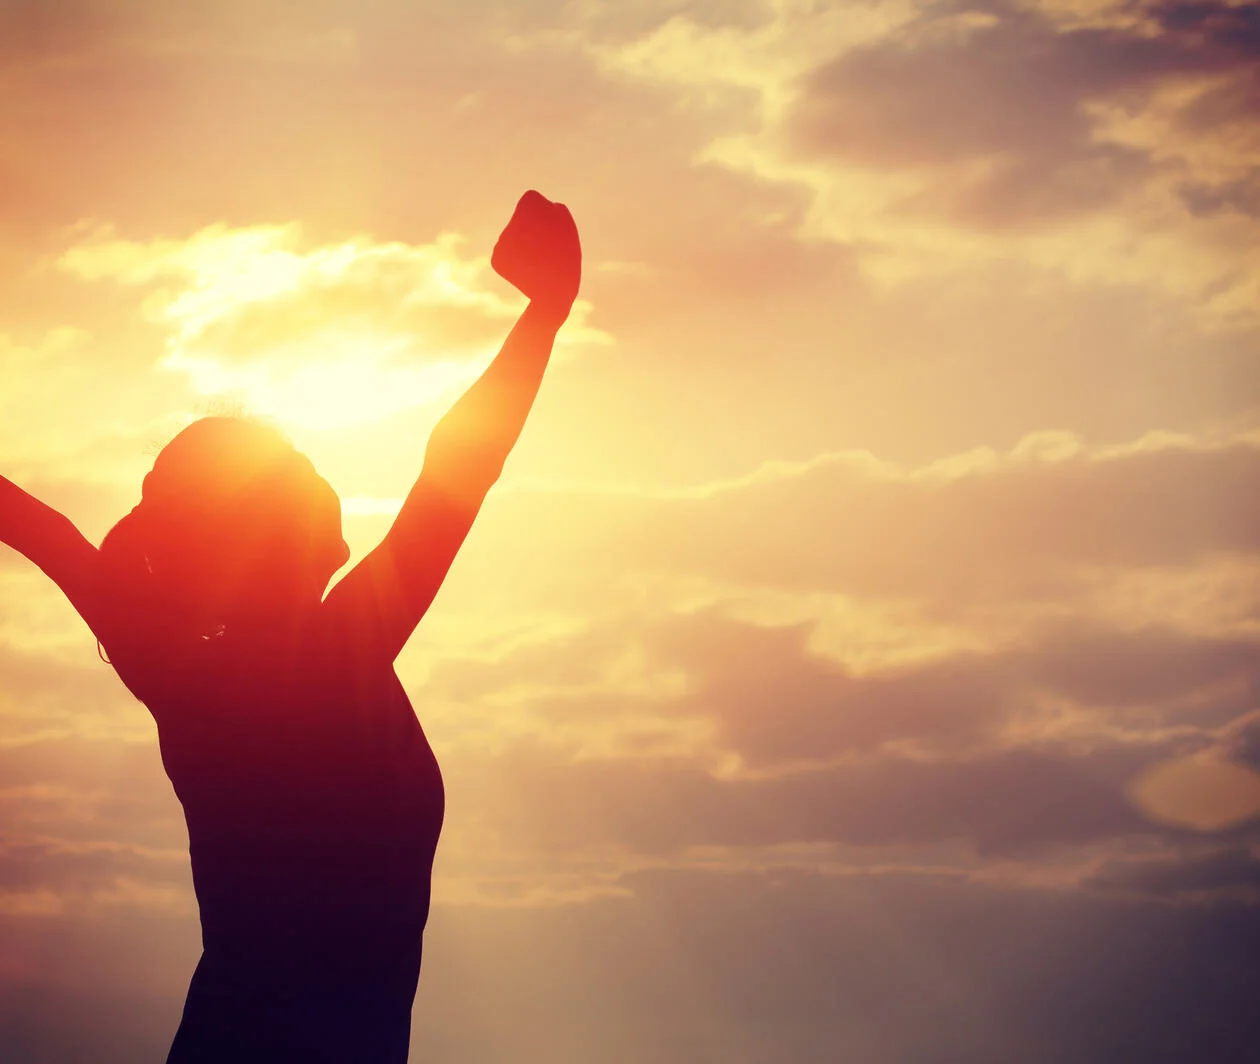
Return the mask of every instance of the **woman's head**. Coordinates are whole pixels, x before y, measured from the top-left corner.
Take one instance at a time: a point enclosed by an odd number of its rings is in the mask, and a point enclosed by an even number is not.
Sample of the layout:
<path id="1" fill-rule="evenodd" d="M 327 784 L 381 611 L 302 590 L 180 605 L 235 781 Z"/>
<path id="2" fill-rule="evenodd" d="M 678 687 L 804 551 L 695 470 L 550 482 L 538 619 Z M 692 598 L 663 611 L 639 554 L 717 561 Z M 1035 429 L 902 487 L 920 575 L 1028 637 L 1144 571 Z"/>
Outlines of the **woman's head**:
<path id="1" fill-rule="evenodd" d="M 317 600 L 334 572 L 347 560 L 349 552 L 342 536 L 340 504 L 334 491 L 280 433 L 263 424 L 234 417 L 208 417 L 189 425 L 164 447 L 144 480 L 141 503 L 108 534 L 100 550 L 118 571 L 151 577 L 154 586 L 204 624 L 227 623 L 244 615 L 272 613 L 305 600 Z"/>

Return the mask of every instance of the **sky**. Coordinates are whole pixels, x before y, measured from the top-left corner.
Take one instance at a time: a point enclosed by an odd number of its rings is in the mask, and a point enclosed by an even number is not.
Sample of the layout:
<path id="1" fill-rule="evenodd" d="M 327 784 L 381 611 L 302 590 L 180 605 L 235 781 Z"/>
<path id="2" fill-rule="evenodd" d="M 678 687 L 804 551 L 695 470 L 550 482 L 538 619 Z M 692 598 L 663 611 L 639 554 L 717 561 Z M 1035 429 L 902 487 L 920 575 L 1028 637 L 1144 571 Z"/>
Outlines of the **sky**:
<path id="1" fill-rule="evenodd" d="M 582 232 L 585 281 L 524 434 L 398 670 L 444 770 L 448 801 L 414 1020 L 412 1059 L 437 1064 L 732 1064 L 1244 1061 L 1260 1038 L 1260 252 L 1260 4 L 1230 0 L 529 1 L 0 0 L 0 470 L 99 538 L 134 504 L 157 449 L 198 415 L 245 411 L 277 423 L 339 491 L 356 559 L 379 539 L 420 468 L 427 431 L 493 355 L 523 303 L 487 264 L 497 234 L 528 187 L 569 205 Z M 99 658 L 89 633 L 43 574 L 6 547 L 0 555 L 0 1058 L 15 1064 L 161 1062 L 200 944 L 182 813 L 161 768 L 152 720 Z"/>

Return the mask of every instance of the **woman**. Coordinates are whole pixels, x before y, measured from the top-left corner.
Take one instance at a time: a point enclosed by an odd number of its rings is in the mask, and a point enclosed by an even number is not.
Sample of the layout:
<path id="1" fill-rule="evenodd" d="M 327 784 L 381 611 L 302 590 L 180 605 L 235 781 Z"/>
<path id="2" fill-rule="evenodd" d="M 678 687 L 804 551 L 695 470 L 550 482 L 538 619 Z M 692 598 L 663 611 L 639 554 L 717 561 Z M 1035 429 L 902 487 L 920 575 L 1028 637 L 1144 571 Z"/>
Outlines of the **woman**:
<path id="1" fill-rule="evenodd" d="M 190 425 L 163 449 L 143 484 L 142 501 L 94 549 L 66 518 L 0 477 L 0 536 L 54 579 L 99 639 L 118 675 L 156 719 L 163 763 L 185 810 L 204 944 L 167 1062 L 347 1062 L 405 1062 L 429 898 L 431 866 L 444 812 L 441 774 L 391 664 L 426 611 L 521 430 L 580 279 L 579 237 L 568 209 L 529 191 L 521 199 L 492 256 L 492 266 L 531 300 L 494 362 L 433 430 L 418 479 L 385 539 L 323 598 L 326 583 L 348 558 L 337 496 L 306 459 L 271 429 L 236 418 L 207 418 Z"/>

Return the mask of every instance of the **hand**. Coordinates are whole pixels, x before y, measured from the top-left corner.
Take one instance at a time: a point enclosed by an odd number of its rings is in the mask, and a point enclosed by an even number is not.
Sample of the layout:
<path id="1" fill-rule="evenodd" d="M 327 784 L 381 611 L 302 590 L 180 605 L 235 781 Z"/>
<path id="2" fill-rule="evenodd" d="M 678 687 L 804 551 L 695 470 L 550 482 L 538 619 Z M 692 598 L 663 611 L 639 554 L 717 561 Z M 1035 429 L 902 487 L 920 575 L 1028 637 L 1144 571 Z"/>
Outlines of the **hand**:
<path id="1" fill-rule="evenodd" d="M 492 269 L 524 294 L 535 304 L 563 319 L 567 316 L 578 291 L 581 274 L 581 251 L 577 229 L 569 210 L 563 204 L 550 201 L 531 189 L 521 197 L 511 218 L 497 242 L 491 257 Z"/>

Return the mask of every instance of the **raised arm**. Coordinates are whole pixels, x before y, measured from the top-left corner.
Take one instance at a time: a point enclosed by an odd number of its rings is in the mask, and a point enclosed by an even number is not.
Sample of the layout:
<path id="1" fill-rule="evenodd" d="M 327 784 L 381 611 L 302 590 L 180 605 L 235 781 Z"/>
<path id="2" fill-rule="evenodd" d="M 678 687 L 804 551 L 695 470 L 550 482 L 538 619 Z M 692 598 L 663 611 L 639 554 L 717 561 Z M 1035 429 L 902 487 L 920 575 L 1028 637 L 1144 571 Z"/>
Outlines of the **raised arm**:
<path id="1" fill-rule="evenodd" d="M 104 619 L 98 592 L 98 552 L 67 517 L 0 475 L 0 540 L 28 558 L 55 582 L 99 638 Z"/>
<path id="2" fill-rule="evenodd" d="M 532 406 L 551 353 L 556 333 L 568 315 L 580 282 L 580 249 L 576 227 L 567 208 L 529 191 L 521 199 L 491 258 L 494 269 L 531 299 L 494 361 L 435 427 L 426 449 L 422 471 L 384 540 L 332 589 L 323 605 L 324 617 L 366 654 L 395 659 L 437 593 L 491 486 L 497 479 Z"/>

